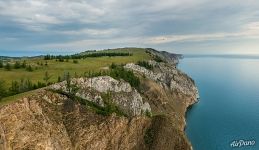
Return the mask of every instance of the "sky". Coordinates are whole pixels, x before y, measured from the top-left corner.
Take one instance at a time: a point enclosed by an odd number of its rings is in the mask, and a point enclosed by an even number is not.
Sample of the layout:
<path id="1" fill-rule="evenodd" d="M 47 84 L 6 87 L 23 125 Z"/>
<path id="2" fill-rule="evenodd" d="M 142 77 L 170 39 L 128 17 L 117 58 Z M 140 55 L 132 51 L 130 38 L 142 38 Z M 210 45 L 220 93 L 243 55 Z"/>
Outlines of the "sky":
<path id="1" fill-rule="evenodd" d="M 43 0 L 0 0 L 0 54 L 3 55 L 9 53 L 50 53 L 48 52 L 67 53 L 79 52 L 85 50 L 114 48 L 121 47 L 151 47 L 160 50 L 184 54 L 259 54 L 259 0 L 146 0 Z"/>

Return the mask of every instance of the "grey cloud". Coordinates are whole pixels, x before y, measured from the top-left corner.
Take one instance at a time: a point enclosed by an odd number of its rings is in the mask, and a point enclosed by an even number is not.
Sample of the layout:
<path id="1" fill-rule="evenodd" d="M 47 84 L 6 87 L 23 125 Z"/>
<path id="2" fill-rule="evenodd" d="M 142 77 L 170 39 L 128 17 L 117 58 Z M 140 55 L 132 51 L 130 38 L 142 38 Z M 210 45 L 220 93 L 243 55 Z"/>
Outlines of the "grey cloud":
<path id="1" fill-rule="evenodd" d="M 26 49 L 49 49 L 53 48 L 68 49 L 81 49 L 106 47 L 127 46 L 138 46 L 143 47 L 148 46 L 157 47 L 163 49 L 169 49 L 178 45 L 177 42 L 189 42 L 186 46 L 191 47 L 190 42 L 196 42 L 229 39 L 258 38 L 258 30 L 257 25 L 259 18 L 259 3 L 255 0 L 249 0 L 245 1 L 241 0 L 219 0 L 215 1 L 211 0 L 158 0 L 140 0 L 136 1 L 128 0 L 73 0 L 75 1 L 65 0 L 0 0 L 0 37 L 2 41 L 0 49 L 7 49 L 14 50 L 19 48 Z M 182 45 L 178 48 L 182 50 Z"/>

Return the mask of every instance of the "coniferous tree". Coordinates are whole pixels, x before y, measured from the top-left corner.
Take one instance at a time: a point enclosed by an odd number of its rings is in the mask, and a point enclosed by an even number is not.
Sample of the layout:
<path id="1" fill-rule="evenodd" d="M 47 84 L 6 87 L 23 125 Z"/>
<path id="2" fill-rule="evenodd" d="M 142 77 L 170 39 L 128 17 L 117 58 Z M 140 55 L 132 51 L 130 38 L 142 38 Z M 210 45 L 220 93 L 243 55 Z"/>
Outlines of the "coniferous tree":
<path id="1" fill-rule="evenodd" d="M 44 75 L 43 81 L 44 80 L 46 84 L 47 86 L 49 82 L 48 82 L 51 77 L 47 71 L 46 71 Z"/>
<path id="2" fill-rule="evenodd" d="M 16 61 L 14 65 L 14 68 L 17 69 L 21 68 L 21 65 L 19 61 Z"/>
<path id="3" fill-rule="evenodd" d="M 4 67 L 3 62 L 4 61 L 0 60 L 0 68 L 3 68 Z"/>
<path id="4" fill-rule="evenodd" d="M 4 67 L 6 70 L 10 71 L 11 70 L 11 66 L 8 62 Z"/>
<path id="5" fill-rule="evenodd" d="M 24 60 L 21 66 L 21 68 L 26 68 L 26 61 Z"/>
<path id="6" fill-rule="evenodd" d="M 30 72 L 34 71 L 33 70 L 30 64 L 29 66 L 27 66 L 26 70 Z"/>
<path id="7" fill-rule="evenodd" d="M 0 80 L 0 102 L 1 100 L 1 99 L 7 95 L 7 91 L 5 87 L 5 82 L 2 80 Z"/>

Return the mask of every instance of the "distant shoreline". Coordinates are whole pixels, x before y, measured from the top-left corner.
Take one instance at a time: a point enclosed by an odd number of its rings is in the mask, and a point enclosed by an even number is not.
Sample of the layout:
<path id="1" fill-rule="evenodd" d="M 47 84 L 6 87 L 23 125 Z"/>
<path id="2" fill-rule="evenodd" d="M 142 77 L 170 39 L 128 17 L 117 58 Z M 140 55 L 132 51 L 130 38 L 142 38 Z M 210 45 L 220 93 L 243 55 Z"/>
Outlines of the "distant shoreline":
<path id="1" fill-rule="evenodd" d="M 243 54 L 217 54 L 207 55 L 191 54 L 184 54 L 183 57 L 186 58 L 224 58 L 239 59 L 241 58 L 246 59 L 259 59 L 259 55 L 255 54 L 257 55 L 248 54 L 250 55 L 246 54 L 242 55 Z"/>

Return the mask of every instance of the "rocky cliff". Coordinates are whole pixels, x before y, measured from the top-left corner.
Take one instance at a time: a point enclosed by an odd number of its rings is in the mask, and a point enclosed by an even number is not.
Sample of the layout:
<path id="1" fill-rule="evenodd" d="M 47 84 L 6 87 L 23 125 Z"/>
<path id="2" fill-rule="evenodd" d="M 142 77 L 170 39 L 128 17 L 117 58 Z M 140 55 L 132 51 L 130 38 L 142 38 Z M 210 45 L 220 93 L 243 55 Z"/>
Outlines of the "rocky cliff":
<path id="1" fill-rule="evenodd" d="M 169 55 L 163 54 L 159 57 L 167 56 L 164 62 L 149 61 L 148 63 L 153 66 L 153 69 L 147 69 L 144 67 L 131 63 L 124 66 L 125 69 L 133 71 L 135 75 L 140 78 L 140 86 L 136 89 L 123 80 L 113 78 L 109 76 L 102 76 L 90 78 L 75 78 L 70 81 L 75 89 L 73 97 L 66 93 L 70 92 L 65 81 L 57 83 L 45 88 L 37 90 L 29 96 L 19 98 L 17 101 L 0 107 L 0 149 L 6 150 L 17 149 L 73 150 L 78 149 L 145 149 L 179 150 L 192 149 L 184 133 L 185 121 L 184 117 L 187 107 L 197 102 L 199 95 L 196 87 L 194 81 L 176 67 L 178 60 L 171 61 L 178 58 L 173 58 Z M 115 111 L 110 114 L 101 114 L 97 112 L 111 106 Z"/>

